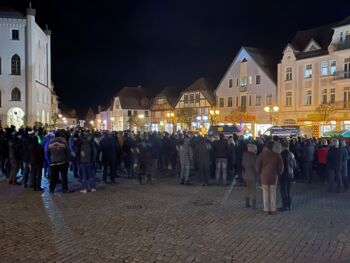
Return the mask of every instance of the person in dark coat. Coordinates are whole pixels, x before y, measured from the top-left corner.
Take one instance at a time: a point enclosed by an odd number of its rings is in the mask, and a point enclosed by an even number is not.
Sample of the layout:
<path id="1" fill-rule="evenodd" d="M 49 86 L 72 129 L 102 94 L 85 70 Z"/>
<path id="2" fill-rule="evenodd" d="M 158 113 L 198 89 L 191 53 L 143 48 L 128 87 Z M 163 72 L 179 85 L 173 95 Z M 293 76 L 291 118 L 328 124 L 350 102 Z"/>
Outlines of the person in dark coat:
<path id="1" fill-rule="evenodd" d="M 211 154 L 212 148 L 211 143 L 204 138 L 200 136 L 198 141 L 194 149 L 194 161 L 196 164 L 197 169 L 198 167 L 198 172 L 203 186 L 208 186 L 208 184 L 210 173 Z"/>
<path id="2" fill-rule="evenodd" d="M 246 150 L 246 143 L 243 136 L 241 135 L 238 140 L 236 144 L 236 151 L 235 155 L 236 163 L 236 172 L 238 177 L 238 181 L 240 185 L 242 185 L 244 184 L 243 180 L 242 161 L 243 154 Z"/>
<path id="3" fill-rule="evenodd" d="M 25 188 L 28 187 L 28 184 L 29 182 L 29 186 L 32 187 L 33 183 L 31 179 L 32 179 L 30 175 L 29 160 L 29 147 L 31 138 L 28 135 L 29 130 L 27 128 L 23 133 L 21 140 L 21 151 L 22 171 L 22 175 L 23 177 L 22 182 Z"/>
<path id="4" fill-rule="evenodd" d="M 96 190 L 95 165 L 94 167 L 97 153 L 97 149 L 93 142 L 92 143 L 89 137 L 89 134 L 83 134 L 80 139 L 77 145 L 76 154 L 77 160 L 79 164 L 79 170 L 81 171 L 82 185 L 83 189 L 79 192 L 83 193 L 87 193 L 88 191 L 95 192 Z"/>
<path id="5" fill-rule="evenodd" d="M 213 144 L 213 148 L 215 153 L 216 165 L 216 183 L 219 184 L 220 180 L 220 175 L 222 172 L 222 181 L 223 185 L 227 185 L 227 162 L 229 150 L 229 146 L 227 141 L 225 139 L 224 134 L 220 134 L 219 136 L 220 136 L 219 140 L 214 142 Z"/>
<path id="6" fill-rule="evenodd" d="M 312 182 L 312 174 L 313 172 L 312 167 L 315 154 L 315 147 L 312 141 L 312 139 L 308 139 L 304 144 L 301 149 L 301 158 L 303 173 L 304 177 L 308 179 L 309 184 L 313 183 Z"/>
<path id="7" fill-rule="evenodd" d="M 334 184 L 337 183 L 337 192 L 341 191 L 343 187 L 342 177 L 341 175 L 343 159 L 343 152 L 341 148 L 339 146 L 339 141 L 336 139 L 332 139 L 331 142 L 331 147 L 328 152 L 327 155 L 327 166 L 329 175 L 328 182 L 328 191 L 331 192 L 334 190 Z"/>
<path id="8" fill-rule="evenodd" d="M 142 177 L 146 177 L 145 183 L 153 184 L 152 183 L 152 170 L 151 172 L 152 164 L 152 146 L 147 134 L 145 133 L 141 135 L 140 142 L 138 143 L 139 155 L 139 172 L 138 179 L 140 184 L 143 184 L 143 180 Z"/>
<path id="9" fill-rule="evenodd" d="M 151 136 L 150 138 L 151 150 L 152 167 L 151 170 L 153 178 L 155 176 L 158 169 L 159 160 L 160 158 L 161 144 L 160 139 L 155 131 Z"/>
<path id="10" fill-rule="evenodd" d="M 44 150 L 42 146 L 39 143 L 38 137 L 35 136 L 31 138 L 31 143 L 28 150 L 29 154 L 28 159 L 30 170 L 31 175 L 31 179 L 33 186 L 34 191 L 42 191 L 41 185 L 42 169 L 44 164 L 45 158 Z"/>
<path id="11" fill-rule="evenodd" d="M 116 150 L 116 142 L 115 140 L 109 132 L 105 132 L 100 142 L 99 147 L 100 147 L 100 151 L 102 154 L 102 158 L 101 160 L 103 168 L 103 182 L 107 184 L 107 177 L 109 176 L 111 179 L 111 183 L 115 183 L 115 178 L 116 172 L 115 168 Z"/>
<path id="12" fill-rule="evenodd" d="M 348 169 L 348 161 L 350 158 L 350 152 L 349 154 L 348 148 L 344 140 L 340 140 L 339 144 L 341 149 L 342 149 L 343 153 L 342 164 L 341 173 L 344 190 L 345 191 L 347 190 L 349 186 L 348 185 L 347 171 Z"/>
<path id="13" fill-rule="evenodd" d="M 8 142 L 9 152 L 9 160 L 10 164 L 9 177 L 9 184 L 13 184 L 20 185 L 20 184 L 17 180 L 17 174 L 19 170 L 20 166 L 21 156 L 21 149 L 20 134 L 18 133 L 13 132 L 13 133 Z"/>
<path id="14" fill-rule="evenodd" d="M 289 150 L 289 145 L 288 141 L 284 140 L 283 142 L 282 140 L 282 150 L 281 155 L 283 162 L 283 164 L 284 168 L 279 180 L 280 192 L 282 200 L 282 206 L 277 210 L 282 211 L 290 210 L 291 208 L 291 203 L 292 201 L 290 192 L 291 190 L 291 183 L 294 177 L 294 172 L 296 165 L 296 160 L 293 153 Z"/>
<path id="15" fill-rule="evenodd" d="M 232 136 L 228 140 L 229 149 L 228 154 L 228 173 L 229 177 L 232 177 L 234 173 L 234 169 L 236 160 L 235 158 L 236 148 L 235 143 Z"/>

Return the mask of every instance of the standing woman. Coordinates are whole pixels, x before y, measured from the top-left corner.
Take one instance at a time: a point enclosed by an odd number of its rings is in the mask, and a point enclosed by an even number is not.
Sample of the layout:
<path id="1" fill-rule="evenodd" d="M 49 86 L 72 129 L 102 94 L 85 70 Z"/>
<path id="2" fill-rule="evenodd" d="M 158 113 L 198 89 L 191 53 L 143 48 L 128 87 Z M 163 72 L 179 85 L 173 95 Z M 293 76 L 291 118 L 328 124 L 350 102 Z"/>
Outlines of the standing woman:
<path id="1" fill-rule="evenodd" d="M 243 178 L 246 183 L 246 208 L 250 207 L 250 203 L 252 207 L 254 210 L 256 207 L 256 192 L 257 178 L 258 174 L 255 166 L 257 158 L 257 146 L 253 144 L 249 144 L 248 143 L 247 148 L 248 151 L 243 153 L 242 162 L 242 172 Z"/>
<path id="2" fill-rule="evenodd" d="M 180 165 L 181 169 L 180 176 L 180 183 L 183 184 L 189 185 L 189 178 L 190 170 L 192 159 L 192 150 L 190 146 L 190 140 L 189 138 L 186 134 L 179 148 Z"/>
<path id="3" fill-rule="evenodd" d="M 271 215 L 275 213 L 276 209 L 276 188 L 278 177 L 282 174 L 283 170 L 283 161 L 280 153 L 282 149 L 280 142 L 269 141 L 263 151 L 258 157 L 256 164 L 256 168 L 258 173 L 260 174 L 263 191 L 263 195 L 264 211 Z"/>

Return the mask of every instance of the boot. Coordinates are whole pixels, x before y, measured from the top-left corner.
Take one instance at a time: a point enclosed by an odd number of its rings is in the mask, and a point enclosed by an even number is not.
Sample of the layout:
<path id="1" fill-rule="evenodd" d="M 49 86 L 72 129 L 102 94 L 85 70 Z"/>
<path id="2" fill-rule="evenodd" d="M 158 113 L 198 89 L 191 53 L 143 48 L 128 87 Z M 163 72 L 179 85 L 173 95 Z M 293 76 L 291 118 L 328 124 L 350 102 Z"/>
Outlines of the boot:
<path id="1" fill-rule="evenodd" d="M 248 208 L 250 207 L 250 203 L 249 200 L 250 202 L 249 198 L 247 198 L 245 199 L 246 203 L 245 207 Z"/>
<path id="2" fill-rule="evenodd" d="M 256 209 L 256 201 L 254 198 L 252 201 L 252 209 Z"/>

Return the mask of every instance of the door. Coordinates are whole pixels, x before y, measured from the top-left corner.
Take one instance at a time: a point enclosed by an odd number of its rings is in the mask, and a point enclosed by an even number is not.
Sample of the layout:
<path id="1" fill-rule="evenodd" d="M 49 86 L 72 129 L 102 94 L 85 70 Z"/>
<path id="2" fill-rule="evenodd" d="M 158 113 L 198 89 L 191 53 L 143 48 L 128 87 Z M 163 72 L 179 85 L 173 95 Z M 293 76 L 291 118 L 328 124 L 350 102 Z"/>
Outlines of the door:
<path id="1" fill-rule="evenodd" d="M 345 59 L 344 64 L 344 78 L 346 79 L 350 78 L 350 59 Z"/>

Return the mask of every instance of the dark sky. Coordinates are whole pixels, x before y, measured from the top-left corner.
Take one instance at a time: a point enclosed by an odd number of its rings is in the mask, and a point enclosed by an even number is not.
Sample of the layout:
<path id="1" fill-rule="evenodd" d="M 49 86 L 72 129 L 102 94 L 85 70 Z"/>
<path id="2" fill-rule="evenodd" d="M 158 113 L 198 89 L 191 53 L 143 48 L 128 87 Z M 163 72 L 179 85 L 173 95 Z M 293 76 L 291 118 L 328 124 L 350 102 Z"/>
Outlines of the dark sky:
<path id="1" fill-rule="evenodd" d="M 84 115 L 90 105 L 106 104 L 119 89 L 126 85 L 141 85 L 153 92 L 165 86 L 174 86 L 182 89 L 201 76 L 209 77 L 217 81 L 222 77 L 237 52 L 242 45 L 273 49 L 280 53 L 296 31 L 329 23 L 342 19 L 350 15 L 350 1 L 328 1 L 321 0 L 309 1 L 301 0 L 277 1 L 250 0 L 240 1 L 228 0 L 224 1 L 218 0 L 103 0 L 94 1 L 80 0 L 33 0 L 32 5 L 37 11 L 37 21 L 43 28 L 47 23 L 53 32 L 52 43 L 53 78 L 55 89 L 63 103 L 76 108 L 80 115 Z M 0 0 L 2 4 L 24 11 L 28 4 L 29 0 Z"/>

